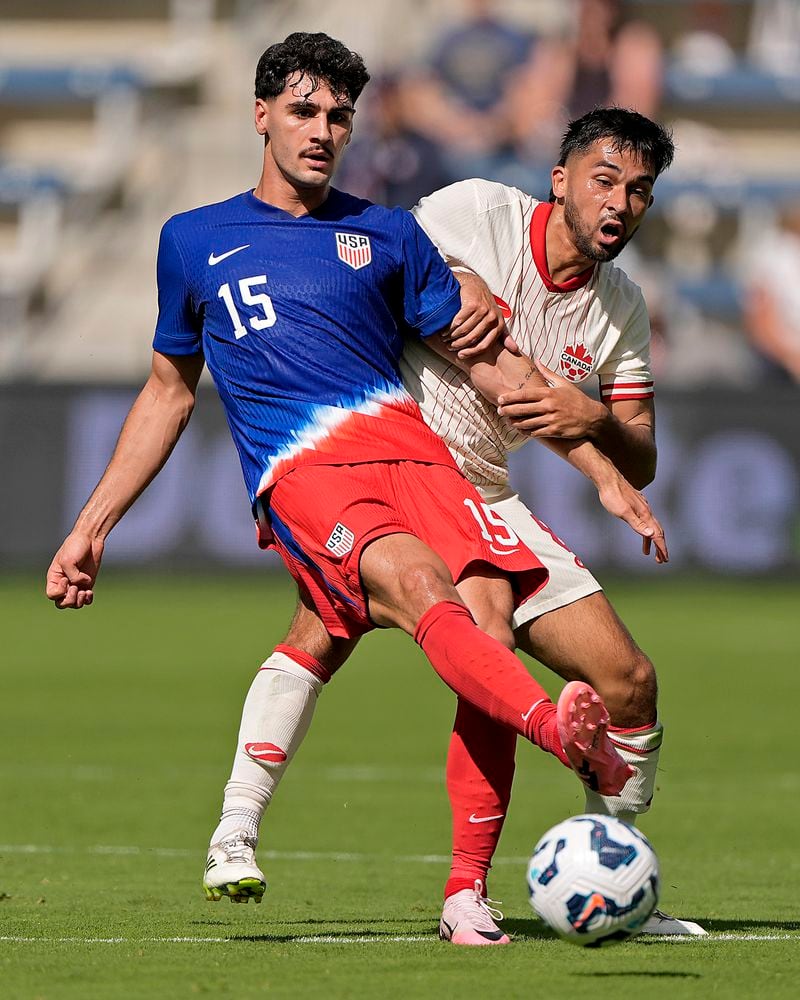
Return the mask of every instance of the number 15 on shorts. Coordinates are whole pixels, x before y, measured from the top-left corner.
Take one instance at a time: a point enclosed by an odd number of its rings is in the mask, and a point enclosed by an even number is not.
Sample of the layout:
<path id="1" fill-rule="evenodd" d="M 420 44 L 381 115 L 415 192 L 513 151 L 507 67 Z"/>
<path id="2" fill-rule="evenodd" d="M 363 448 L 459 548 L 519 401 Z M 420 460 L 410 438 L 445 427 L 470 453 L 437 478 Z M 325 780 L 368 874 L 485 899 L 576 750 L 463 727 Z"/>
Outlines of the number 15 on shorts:
<path id="1" fill-rule="evenodd" d="M 520 538 L 501 516 L 484 503 L 476 504 L 472 499 L 468 498 L 463 501 L 474 517 L 481 531 L 482 536 L 490 545 L 491 551 L 498 555 L 506 555 L 515 550 L 520 544 Z"/>

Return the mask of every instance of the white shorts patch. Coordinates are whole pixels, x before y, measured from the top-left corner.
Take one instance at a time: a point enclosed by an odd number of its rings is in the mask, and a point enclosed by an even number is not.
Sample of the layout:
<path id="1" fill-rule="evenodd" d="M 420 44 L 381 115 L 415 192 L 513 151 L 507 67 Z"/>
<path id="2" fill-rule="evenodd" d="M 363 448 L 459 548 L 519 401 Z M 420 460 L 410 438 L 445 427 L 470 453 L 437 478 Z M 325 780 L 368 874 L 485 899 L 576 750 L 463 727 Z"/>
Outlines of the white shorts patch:
<path id="1" fill-rule="evenodd" d="M 542 523 L 538 521 L 515 493 L 510 492 L 506 497 L 492 501 L 487 496 L 486 501 L 493 510 L 500 514 L 524 544 L 529 547 L 549 571 L 550 577 L 545 587 L 517 608 L 512 619 L 512 626 L 516 628 L 541 616 L 546 613 L 568 605 L 584 597 L 602 590 L 601 586 L 576 555 Z"/>

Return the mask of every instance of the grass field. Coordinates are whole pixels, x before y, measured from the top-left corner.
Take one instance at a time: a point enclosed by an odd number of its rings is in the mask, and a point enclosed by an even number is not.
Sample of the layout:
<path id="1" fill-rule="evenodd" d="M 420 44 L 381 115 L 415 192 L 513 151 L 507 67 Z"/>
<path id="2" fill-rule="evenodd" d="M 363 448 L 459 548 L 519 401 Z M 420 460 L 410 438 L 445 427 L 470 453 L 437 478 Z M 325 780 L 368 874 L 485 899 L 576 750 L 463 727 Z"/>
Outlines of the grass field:
<path id="1" fill-rule="evenodd" d="M 371 634 L 321 699 L 316 720 L 264 824 L 260 852 L 271 885 L 261 907 L 206 903 L 199 888 L 207 838 L 216 820 L 243 697 L 254 669 L 281 635 L 293 602 L 290 588 L 255 577 L 133 578 L 107 575 L 91 610 L 58 615 L 40 595 L 40 581 L 25 577 L 2 578 L 2 809 L 0 817 L 0 994 L 4 999 L 214 997 L 602 997 L 796 997 L 800 955 L 798 829 L 800 825 L 800 772 L 797 762 L 798 587 L 785 584 L 670 581 L 608 587 L 611 598 L 660 669 L 662 715 L 668 730 L 656 807 L 641 825 L 661 854 L 664 909 L 702 921 L 712 936 L 691 943 L 641 938 L 613 949 L 584 952 L 553 939 L 528 909 L 523 864 L 535 840 L 551 824 L 582 807 L 577 782 L 534 748 L 521 747 L 514 803 L 501 844 L 490 893 L 502 901 L 515 943 L 506 949 L 458 949 L 435 940 L 450 825 L 441 775 L 454 701 L 409 640 L 396 634 Z"/>

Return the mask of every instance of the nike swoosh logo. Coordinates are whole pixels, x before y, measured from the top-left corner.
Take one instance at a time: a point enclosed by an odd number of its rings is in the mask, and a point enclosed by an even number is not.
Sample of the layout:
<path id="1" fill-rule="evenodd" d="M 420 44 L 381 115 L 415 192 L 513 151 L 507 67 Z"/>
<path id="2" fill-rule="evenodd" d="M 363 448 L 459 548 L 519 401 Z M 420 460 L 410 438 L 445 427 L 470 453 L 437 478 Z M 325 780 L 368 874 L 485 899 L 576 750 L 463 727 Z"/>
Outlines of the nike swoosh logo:
<path id="1" fill-rule="evenodd" d="M 511 555 L 521 550 L 519 548 L 509 549 L 498 549 L 491 545 L 490 546 L 490 550 L 495 554 L 500 556 Z"/>
<path id="2" fill-rule="evenodd" d="M 505 814 L 483 817 L 477 817 L 474 813 L 469 816 L 468 822 L 473 824 L 482 823 L 503 819 Z"/>
<path id="3" fill-rule="evenodd" d="M 246 244 L 230 250 L 221 254 L 217 255 L 213 252 L 209 255 L 208 262 L 209 266 L 214 266 L 229 257 L 247 248 L 249 248 L 250 244 Z"/>
<path id="4" fill-rule="evenodd" d="M 276 745 L 271 743 L 257 743 L 247 743 L 244 748 L 247 755 L 253 759 L 270 762 L 281 763 L 287 760 L 287 755 L 285 751 Z"/>
<path id="5" fill-rule="evenodd" d="M 526 713 L 521 713 L 522 720 L 526 722 L 531 716 L 536 707 L 540 704 L 542 704 L 545 699 L 540 699 L 532 705 Z"/>

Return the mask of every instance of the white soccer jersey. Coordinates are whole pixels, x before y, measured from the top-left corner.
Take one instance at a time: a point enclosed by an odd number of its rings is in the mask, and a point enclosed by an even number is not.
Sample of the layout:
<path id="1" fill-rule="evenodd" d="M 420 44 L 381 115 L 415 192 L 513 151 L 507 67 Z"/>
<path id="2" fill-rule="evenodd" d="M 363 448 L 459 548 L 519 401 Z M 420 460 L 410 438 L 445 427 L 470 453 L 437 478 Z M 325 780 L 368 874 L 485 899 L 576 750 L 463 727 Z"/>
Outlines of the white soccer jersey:
<path id="1" fill-rule="evenodd" d="M 602 400 L 645 399 L 654 395 L 649 361 L 650 324 L 641 290 L 613 263 L 600 263 L 560 286 L 551 281 L 546 262 L 545 229 L 552 207 L 514 188 L 475 178 L 453 184 L 423 199 L 413 211 L 417 220 L 449 262 L 461 262 L 484 278 L 502 306 L 508 329 L 524 354 L 536 358 L 571 381 L 583 384 L 591 374 L 598 375 Z M 474 388 L 464 373 L 417 340 L 409 340 L 401 364 L 404 380 L 420 406 L 426 421 L 446 442 L 463 472 L 476 485 L 492 492 L 508 483 L 507 454 L 530 439 L 512 428 Z"/>

